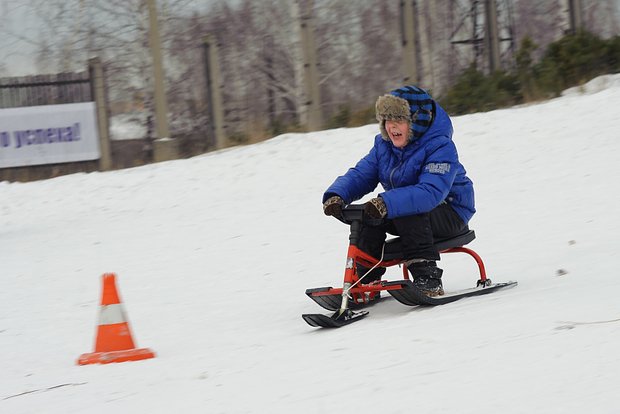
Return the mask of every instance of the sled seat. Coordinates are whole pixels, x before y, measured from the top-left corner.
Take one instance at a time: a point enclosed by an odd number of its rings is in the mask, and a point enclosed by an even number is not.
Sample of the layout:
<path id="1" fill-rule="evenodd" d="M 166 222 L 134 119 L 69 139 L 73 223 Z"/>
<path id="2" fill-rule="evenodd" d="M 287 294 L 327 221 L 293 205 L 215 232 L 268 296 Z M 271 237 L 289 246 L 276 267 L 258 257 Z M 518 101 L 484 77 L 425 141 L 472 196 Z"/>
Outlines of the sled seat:
<path id="1" fill-rule="evenodd" d="M 452 238 L 435 240 L 434 245 L 439 252 L 447 250 L 452 248 L 461 247 L 469 243 L 475 239 L 475 231 L 467 229 L 464 232 Z M 386 241 L 385 246 L 384 256 L 383 260 L 394 260 L 402 258 L 402 241 L 400 237 L 396 237 Z"/>

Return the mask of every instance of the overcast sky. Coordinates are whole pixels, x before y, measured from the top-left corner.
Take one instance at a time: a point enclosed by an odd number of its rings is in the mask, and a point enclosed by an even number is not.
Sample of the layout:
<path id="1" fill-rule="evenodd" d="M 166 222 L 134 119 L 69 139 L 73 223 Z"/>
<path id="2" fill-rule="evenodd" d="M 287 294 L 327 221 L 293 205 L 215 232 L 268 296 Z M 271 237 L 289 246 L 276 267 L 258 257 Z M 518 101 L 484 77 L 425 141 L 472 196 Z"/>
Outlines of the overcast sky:
<path id="1" fill-rule="evenodd" d="M 36 74 L 34 63 L 36 48 L 35 42 L 39 39 L 41 21 L 33 11 L 30 0 L 0 0 L 0 76 L 18 76 Z M 187 7 L 203 11 L 220 0 L 187 0 Z M 237 0 L 224 0 L 234 5 Z M 77 0 L 66 0 L 68 2 Z"/>
<path id="2" fill-rule="evenodd" d="M 8 72 L 9 75 L 20 75 L 34 73 L 33 58 L 36 49 L 32 43 L 27 40 L 35 40 L 38 31 L 37 24 L 37 20 L 28 9 L 24 1 L 14 0 L 0 0 L 0 67 L 4 67 Z"/>

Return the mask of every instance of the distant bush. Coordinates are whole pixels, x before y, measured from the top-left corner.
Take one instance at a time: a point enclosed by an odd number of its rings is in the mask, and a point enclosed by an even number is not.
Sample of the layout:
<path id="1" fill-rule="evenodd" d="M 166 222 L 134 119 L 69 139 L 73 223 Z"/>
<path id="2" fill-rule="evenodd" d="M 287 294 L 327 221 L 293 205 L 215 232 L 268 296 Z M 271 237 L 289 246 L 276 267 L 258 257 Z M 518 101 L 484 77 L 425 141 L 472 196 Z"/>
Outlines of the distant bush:
<path id="1" fill-rule="evenodd" d="M 341 106 L 336 114 L 335 114 L 328 120 L 327 124 L 327 128 L 330 129 L 344 127 L 348 126 L 351 117 L 351 113 L 350 109 L 348 105 L 344 106 Z"/>
<path id="2" fill-rule="evenodd" d="M 470 66 L 457 80 L 444 97 L 440 99 L 442 105 L 452 114 L 462 114 L 475 112 L 488 111 L 500 107 L 515 105 L 522 100 L 518 80 L 516 76 L 502 71 L 498 71 L 489 76 L 485 76 L 482 72 L 478 71 L 474 66 Z"/>
<path id="3" fill-rule="evenodd" d="M 445 108 L 452 114 L 462 114 L 489 110 L 537 100 L 557 96 L 565 89 L 582 84 L 602 74 L 620 72 L 620 35 L 606 41 L 591 33 L 583 31 L 573 35 L 568 35 L 549 45 L 540 61 L 535 63 L 531 55 L 539 47 L 529 38 L 525 38 L 515 56 L 516 67 L 513 72 L 498 71 L 490 75 L 485 75 L 473 66 L 463 72 L 440 100 Z"/>
<path id="4" fill-rule="evenodd" d="M 350 106 L 341 106 L 338 112 L 329 119 L 327 123 L 327 128 L 330 129 L 344 127 L 355 127 L 370 124 L 376 122 L 374 103 L 372 106 L 356 111 L 351 111 Z"/>
<path id="5" fill-rule="evenodd" d="M 608 44 L 607 63 L 611 72 L 614 73 L 620 72 L 620 36 L 616 36 L 612 38 L 607 42 Z"/>
<path id="6" fill-rule="evenodd" d="M 521 46 L 515 55 L 517 77 L 520 85 L 520 88 L 524 101 L 531 101 L 542 98 L 541 93 L 537 85 L 536 80 L 535 71 L 533 66 L 534 62 L 531 54 L 538 49 L 538 45 L 529 37 L 525 37 L 522 42 Z"/>
<path id="7" fill-rule="evenodd" d="M 350 117 L 348 125 L 350 127 L 354 127 L 366 125 L 378 122 L 377 121 L 375 116 L 375 112 L 374 101 L 372 105 L 366 108 L 353 112 Z"/>
<path id="8" fill-rule="evenodd" d="M 609 73 L 610 69 L 608 62 L 609 44 L 597 36 L 588 32 L 583 31 L 573 35 L 568 35 L 557 41 L 550 44 L 540 63 L 534 66 L 536 81 L 541 90 L 558 95 L 565 89 L 584 83 L 599 75 Z"/>
<path id="9" fill-rule="evenodd" d="M 237 145 L 248 143 L 249 139 L 248 135 L 246 133 L 240 132 L 234 132 L 230 134 L 227 137 L 228 144 L 232 146 Z"/>

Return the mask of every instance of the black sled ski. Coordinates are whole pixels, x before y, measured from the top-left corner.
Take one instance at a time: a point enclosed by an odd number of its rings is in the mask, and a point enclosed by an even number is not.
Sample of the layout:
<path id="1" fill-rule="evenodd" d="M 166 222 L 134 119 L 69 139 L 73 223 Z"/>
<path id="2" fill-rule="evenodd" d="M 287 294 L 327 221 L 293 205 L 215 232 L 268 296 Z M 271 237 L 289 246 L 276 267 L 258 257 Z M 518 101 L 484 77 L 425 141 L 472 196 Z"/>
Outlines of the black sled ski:
<path id="1" fill-rule="evenodd" d="M 342 314 L 338 310 L 331 316 L 320 314 L 303 314 L 302 317 L 310 326 L 328 328 L 337 328 L 357 321 L 368 315 L 369 311 L 358 311 L 356 312 L 348 309 Z"/>
<path id="2" fill-rule="evenodd" d="M 435 297 L 428 296 L 414 286 L 410 280 L 398 280 L 400 281 L 384 282 L 383 286 L 400 286 L 400 289 L 391 289 L 387 291 L 398 301 L 406 305 L 413 306 L 434 306 L 441 305 L 453 302 L 463 298 L 477 296 L 491 293 L 501 289 L 517 286 L 517 282 L 513 281 L 488 285 L 459 291 Z"/>

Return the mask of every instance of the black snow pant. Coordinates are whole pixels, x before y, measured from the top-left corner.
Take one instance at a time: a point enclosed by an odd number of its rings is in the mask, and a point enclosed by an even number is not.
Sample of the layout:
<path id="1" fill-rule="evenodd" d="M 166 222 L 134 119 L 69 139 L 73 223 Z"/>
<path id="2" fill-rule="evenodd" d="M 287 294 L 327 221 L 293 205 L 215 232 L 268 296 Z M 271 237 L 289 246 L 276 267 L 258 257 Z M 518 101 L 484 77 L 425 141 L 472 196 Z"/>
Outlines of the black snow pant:
<path id="1" fill-rule="evenodd" d="M 427 213 L 385 220 L 381 226 L 364 226 L 361 231 L 357 247 L 377 258 L 381 257 L 382 248 L 388 233 L 393 235 L 400 236 L 402 243 L 402 253 L 405 260 L 415 259 L 440 260 L 439 252 L 434 248 L 433 243 L 435 239 L 447 239 L 463 233 L 468 227 L 449 204 L 444 203 Z M 386 268 L 376 268 L 368 275 L 367 280 L 379 279 L 384 272 Z M 357 270 L 363 272 L 364 268 Z"/>

